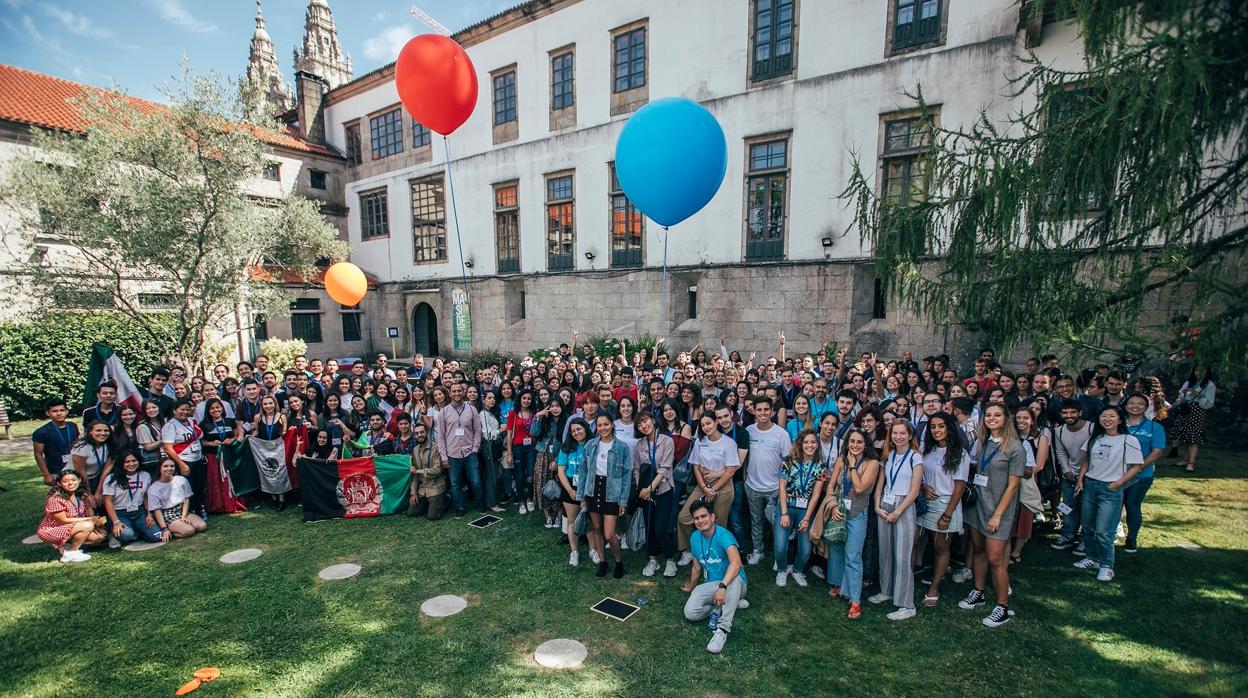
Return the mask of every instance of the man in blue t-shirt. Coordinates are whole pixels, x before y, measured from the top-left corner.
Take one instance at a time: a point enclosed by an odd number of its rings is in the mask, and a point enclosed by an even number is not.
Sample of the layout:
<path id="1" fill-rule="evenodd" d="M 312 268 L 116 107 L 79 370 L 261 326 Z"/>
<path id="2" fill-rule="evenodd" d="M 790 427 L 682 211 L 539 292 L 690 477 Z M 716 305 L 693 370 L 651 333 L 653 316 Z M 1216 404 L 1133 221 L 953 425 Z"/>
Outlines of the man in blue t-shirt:
<path id="1" fill-rule="evenodd" d="M 707 646 L 707 651 L 713 653 L 721 652 L 731 629 L 736 610 L 749 607 L 745 598 L 747 581 L 737 540 L 728 530 L 716 525 L 713 510 L 704 500 L 696 499 L 690 507 L 690 514 L 699 533 L 690 538 L 690 547 L 694 558 L 689 581 L 681 589 L 691 594 L 684 608 L 685 617 L 691 621 L 703 620 L 718 610 L 719 616 L 711 639 Z"/>
<path id="2" fill-rule="evenodd" d="M 59 399 L 50 399 L 45 404 L 45 414 L 50 421 L 36 430 L 32 436 L 34 457 L 45 483 L 50 485 L 55 483 L 57 474 L 70 464 L 70 454 L 72 446 L 79 436 L 78 426 L 67 419 L 69 414 L 66 401 Z"/>

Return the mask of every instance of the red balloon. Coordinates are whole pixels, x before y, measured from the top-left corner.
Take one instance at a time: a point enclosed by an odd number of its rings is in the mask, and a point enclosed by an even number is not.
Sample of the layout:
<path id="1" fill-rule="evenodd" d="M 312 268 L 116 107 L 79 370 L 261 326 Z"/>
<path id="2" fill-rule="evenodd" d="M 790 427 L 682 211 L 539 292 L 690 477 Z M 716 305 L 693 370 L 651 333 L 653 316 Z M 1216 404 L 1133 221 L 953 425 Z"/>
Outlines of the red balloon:
<path id="1" fill-rule="evenodd" d="M 466 121 L 476 106 L 478 86 L 475 68 L 463 48 L 452 39 L 436 34 L 424 34 L 412 38 L 401 50 L 395 66 L 395 82 L 402 103 L 413 119 L 429 129 L 445 136 L 450 134 Z"/>

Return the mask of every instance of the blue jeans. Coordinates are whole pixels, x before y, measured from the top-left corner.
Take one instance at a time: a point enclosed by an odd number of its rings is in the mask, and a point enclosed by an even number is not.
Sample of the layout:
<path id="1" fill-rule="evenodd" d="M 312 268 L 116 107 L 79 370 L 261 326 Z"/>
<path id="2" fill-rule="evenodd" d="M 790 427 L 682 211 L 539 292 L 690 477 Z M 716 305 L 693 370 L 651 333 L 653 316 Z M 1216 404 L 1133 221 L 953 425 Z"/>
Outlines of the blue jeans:
<path id="1" fill-rule="evenodd" d="M 1109 491 L 1108 483 L 1086 477 L 1082 497 L 1082 506 L 1081 519 L 1084 523 L 1084 543 L 1087 557 L 1100 563 L 1102 567 L 1113 568 L 1115 551 L 1114 541 L 1123 506 L 1123 491 Z"/>
<path id="2" fill-rule="evenodd" d="M 860 603 L 863 583 L 863 547 L 867 537 L 867 509 L 847 520 L 847 540 L 842 543 L 829 543 L 828 548 L 827 583 L 841 587 L 841 596 L 848 598 L 851 602 Z"/>
<path id="3" fill-rule="evenodd" d="M 1071 508 L 1071 513 L 1063 515 L 1063 523 L 1061 535 L 1068 540 L 1074 540 L 1078 538 L 1081 518 L 1081 503 L 1082 495 L 1075 491 L 1076 482 L 1068 480 L 1063 476 L 1061 483 L 1062 502 Z"/>
<path id="4" fill-rule="evenodd" d="M 733 485 L 734 489 L 734 499 L 730 514 L 729 528 L 736 539 L 740 542 L 746 541 L 745 512 L 746 502 L 743 483 L 734 481 Z"/>
<path id="5" fill-rule="evenodd" d="M 536 459 L 536 448 L 532 446 L 512 445 L 513 466 L 512 472 L 514 492 L 518 500 L 525 501 L 532 497 L 532 481 Z"/>
<path id="6" fill-rule="evenodd" d="M 1130 484 L 1123 489 L 1123 499 L 1126 512 L 1127 544 L 1135 544 L 1142 525 L 1142 504 L 1148 491 L 1153 483 L 1153 477 L 1137 477 Z"/>
<path id="7" fill-rule="evenodd" d="M 147 542 L 159 542 L 161 538 L 159 527 L 146 525 L 146 512 L 141 509 L 133 511 L 118 510 L 116 521 L 121 523 L 122 529 L 121 534 L 117 538 L 120 543 L 124 545 L 140 537 Z"/>
<path id="8" fill-rule="evenodd" d="M 777 503 L 778 489 L 767 492 L 757 491 L 745 485 L 744 489 L 748 500 L 751 526 L 750 534 L 754 552 L 762 554 L 764 550 L 764 532 L 765 522 L 775 518 L 774 510 L 778 509 Z"/>
<path id="9" fill-rule="evenodd" d="M 789 533 L 797 529 L 807 510 L 794 506 L 790 503 L 788 507 L 789 523 L 789 528 L 781 528 L 780 521 L 782 513 L 778 504 L 774 513 L 773 528 L 773 551 L 778 571 L 784 571 L 788 566 Z M 796 537 L 797 547 L 796 559 L 793 564 L 793 570 L 798 573 L 804 574 L 811 551 L 811 545 L 809 529 L 797 533 Z"/>
<path id="10" fill-rule="evenodd" d="M 466 507 L 462 491 L 463 482 L 466 475 L 474 499 L 482 512 L 487 510 L 477 465 L 477 453 L 471 453 L 463 458 L 448 458 L 448 464 L 449 468 L 451 497 L 453 505 L 457 511 L 464 511 Z"/>

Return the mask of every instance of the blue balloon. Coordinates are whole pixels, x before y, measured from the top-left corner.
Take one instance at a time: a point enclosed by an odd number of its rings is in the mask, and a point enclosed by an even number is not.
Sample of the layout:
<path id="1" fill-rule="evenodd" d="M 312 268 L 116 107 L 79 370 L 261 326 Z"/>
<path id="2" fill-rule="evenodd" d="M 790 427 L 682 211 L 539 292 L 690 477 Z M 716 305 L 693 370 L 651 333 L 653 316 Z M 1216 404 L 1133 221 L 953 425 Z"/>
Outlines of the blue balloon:
<path id="1" fill-rule="evenodd" d="M 713 197 L 721 185 L 726 170 L 727 146 L 723 130 L 713 115 L 700 105 L 686 98 L 662 98 L 647 104 L 630 117 L 617 140 L 615 162 L 617 179 L 630 201 L 648 217 L 664 226 L 675 225 L 702 209 Z"/>

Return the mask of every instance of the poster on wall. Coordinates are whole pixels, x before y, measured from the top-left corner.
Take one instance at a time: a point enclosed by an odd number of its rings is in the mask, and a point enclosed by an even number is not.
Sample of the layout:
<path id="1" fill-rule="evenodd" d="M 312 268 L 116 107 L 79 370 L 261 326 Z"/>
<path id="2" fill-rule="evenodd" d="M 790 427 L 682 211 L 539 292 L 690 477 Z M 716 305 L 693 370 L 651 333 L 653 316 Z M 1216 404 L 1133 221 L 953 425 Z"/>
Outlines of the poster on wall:
<path id="1" fill-rule="evenodd" d="M 472 339 L 471 318 L 468 294 L 465 289 L 452 289 L 453 318 L 453 342 L 455 350 L 472 350 Z"/>

